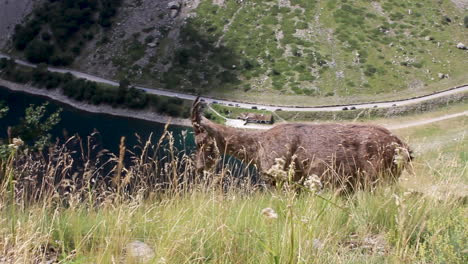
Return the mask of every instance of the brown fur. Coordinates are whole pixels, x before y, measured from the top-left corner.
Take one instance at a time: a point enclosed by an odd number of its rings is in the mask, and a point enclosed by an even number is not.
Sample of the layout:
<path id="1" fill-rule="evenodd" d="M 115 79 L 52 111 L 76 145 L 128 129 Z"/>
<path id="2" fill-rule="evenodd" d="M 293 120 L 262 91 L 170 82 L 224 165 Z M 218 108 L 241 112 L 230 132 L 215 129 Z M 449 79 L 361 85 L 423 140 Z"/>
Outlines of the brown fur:
<path id="1" fill-rule="evenodd" d="M 225 153 L 256 166 L 258 170 L 266 179 L 270 178 L 267 171 L 275 165 L 277 157 L 285 161 L 283 170 L 287 170 L 293 161 L 295 165 L 294 180 L 299 182 L 308 176 L 315 174 L 327 185 L 337 187 L 364 187 L 369 184 L 373 186 L 384 178 L 398 178 L 402 170 L 394 161 L 398 151 L 403 149 L 405 162 L 410 160 L 410 151 L 406 144 L 388 130 L 379 126 L 360 124 L 302 124 L 291 123 L 277 125 L 267 131 L 247 131 L 228 127 L 211 122 L 200 114 L 200 102 L 196 100 L 192 112 L 192 119 L 198 151 L 196 157 L 196 165 L 199 170 L 208 169 L 214 164 L 216 147 L 221 154 Z"/>

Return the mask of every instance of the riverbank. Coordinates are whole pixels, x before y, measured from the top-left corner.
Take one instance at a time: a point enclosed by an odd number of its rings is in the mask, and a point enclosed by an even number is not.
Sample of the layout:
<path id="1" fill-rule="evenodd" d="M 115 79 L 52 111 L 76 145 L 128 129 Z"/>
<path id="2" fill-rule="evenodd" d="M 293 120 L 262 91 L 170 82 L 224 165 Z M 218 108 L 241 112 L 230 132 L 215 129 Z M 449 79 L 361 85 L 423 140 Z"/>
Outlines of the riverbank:
<path id="1" fill-rule="evenodd" d="M 19 91 L 35 95 L 44 96 L 50 99 L 66 104 L 83 111 L 94 113 L 101 113 L 116 116 L 126 117 L 144 120 L 157 123 L 177 125 L 180 126 L 191 127 L 190 119 L 176 118 L 160 114 L 147 110 L 135 110 L 119 108 L 114 108 L 108 105 L 92 105 L 74 100 L 64 95 L 58 90 L 49 90 L 36 88 L 30 85 L 24 85 L 0 79 L 0 85 L 12 91 Z"/>

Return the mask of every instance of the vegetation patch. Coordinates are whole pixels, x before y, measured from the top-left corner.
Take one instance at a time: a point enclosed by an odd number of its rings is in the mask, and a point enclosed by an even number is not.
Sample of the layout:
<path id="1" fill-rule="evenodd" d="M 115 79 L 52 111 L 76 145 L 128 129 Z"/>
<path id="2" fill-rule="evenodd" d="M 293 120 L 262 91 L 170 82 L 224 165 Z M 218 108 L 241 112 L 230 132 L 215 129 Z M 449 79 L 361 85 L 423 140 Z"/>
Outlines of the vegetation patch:
<path id="1" fill-rule="evenodd" d="M 63 74 L 48 71 L 46 65 L 40 65 L 35 68 L 31 68 L 18 65 L 12 60 L 2 58 L 0 61 L 0 77 L 10 81 L 25 84 L 30 83 L 35 87 L 49 89 L 59 89 L 64 95 L 75 100 L 86 102 L 93 105 L 106 104 L 115 107 L 135 109 L 150 109 L 156 112 L 176 117 L 180 117 L 187 118 L 189 115 L 190 103 L 178 98 L 171 98 L 149 94 L 132 86 L 128 80 L 122 80 L 118 88 L 82 79 L 77 78 L 69 73 Z"/>
<path id="2" fill-rule="evenodd" d="M 25 56 L 30 62 L 37 63 L 46 63 L 58 66 L 66 66 L 72 63 L 75 57 L 79 55 L 84 45 L 90 40 L 101 30 L 106 30 L 110 28 L 112 24 L 112 19 L 115 15 L 122 2 L 121 0 L 80 0 L 76 1 L 64 0 L 48 0 L 33 12 L 31 18 L 25 24 L 16 26 L 13 38 L 13 43 L 14 47 L 17 51 L 24 52 Z"/>
<path id="3" fill-rule="evenodd" d="M 357 1 L 333 1 L 325 3 L 314 1 L 290 1 L 288 6 L 281 6 L 273 1 L 228 1 L 222 7 L 207 0 L 201 2 L 195 11 L 197 15 L 189 18 L 181 31 L 181 49 L 175 52 L 172 66 L 162 80 L 168 89 L 176 89 L 205 94 L 229 96 L 229 93 L 243 93 L 247 96 L 261 91 L 272 96 L 278 96 L 298 95 L 318 98 L 328 96 L 332 93 L 336 96 L 373 95 L 407 90 L 415 78 L 428 85 L 438 81 L 437 72 L 450 72 L 450 76 L 461 76 L 462 63 L 457 58 L 459 53 L 451 36 L 463 36 L 462 29 L 453 20 L 463 23 L 463 18 L 457 9 L 445 4 L 442 8 L 452 22 L 448 22 L 438 9 L 431 8 L 431 4 L 418 7 L 417 3 L 397 1 L 381 1 L 382 12 L 377 12 L 372 5 Z M 434 62 L 434 57 L 441 61 L 450 60 L 445 66 Z M 445 20 L 434 28 L 429 27 L 441 19 Z M 426 41 L 427 35 L 435 41 Z M 173 81 L 174 75 L 178 81 L 176 85 Z M 350 82 L 342 82 L 343 77 Z"/>

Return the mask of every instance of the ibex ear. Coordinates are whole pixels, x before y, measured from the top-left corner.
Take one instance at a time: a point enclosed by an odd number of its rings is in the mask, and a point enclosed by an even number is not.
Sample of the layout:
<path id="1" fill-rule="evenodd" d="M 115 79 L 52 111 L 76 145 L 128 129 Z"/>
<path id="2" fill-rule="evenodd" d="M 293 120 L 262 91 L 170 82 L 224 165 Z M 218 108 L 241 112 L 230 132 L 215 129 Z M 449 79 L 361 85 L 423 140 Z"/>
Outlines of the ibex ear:
<path id="1" fill-rule="evenodd" d="M 196 134 L 201 133 L 203 132 L 201 126 L 201 103 L 199 95 L 195 100 L 192 106 L 191 115 L 191 119 L 193 128 Z"/>

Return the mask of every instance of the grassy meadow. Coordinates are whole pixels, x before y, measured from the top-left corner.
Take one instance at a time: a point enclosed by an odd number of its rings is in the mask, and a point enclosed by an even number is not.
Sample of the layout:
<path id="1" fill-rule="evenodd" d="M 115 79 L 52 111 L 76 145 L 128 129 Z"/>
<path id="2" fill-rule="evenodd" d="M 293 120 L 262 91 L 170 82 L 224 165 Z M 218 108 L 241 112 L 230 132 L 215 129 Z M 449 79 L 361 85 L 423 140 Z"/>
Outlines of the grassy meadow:
<path id="1" fill-rule="evenodd" d="M 270 0 L 234 1 L 202 0 L 181 28 L 179 41 L 181 45 L 171 53 L 166 52 L 174 41 L 168 35 L 157 49 L 161 55 L 155 62 L 170 65 L 169 70 L 162 75 L 161 82 L 168 88 L 240 100 L 255 98 L 256 102 L 296 105 L 347 103 L 374 100 L 406 98 L 452 87 L 466 83 L 466 62 L 460 59 L 466 52 L 455 47 L 458 42 L 467 43 L 466 26 L 463 22 L 466 15 L 462 9 L 458 8 L 450 1 L 427 1 L 423 3 L 401 0 L 383 1 L 323 1 L 301 0 L 276 1 Z M 148 63 L 147 75 L 142 77 L 155 78 L 150 70 L 152 65 Z M 450 78 L 439 78 L 439 73 L 448 73 Z M 131 64 L 126 63 L 127 70 L 131 70 Z"/>
<path id="2" fill-rule="evenodd" d="M 468 259 L 466 250 L 467 240 L 467 157 L 468 141 L 466 137 L 467 116 L 428 125 L 398 130 L 394 132 L 407 140 L 417 156 L 410 169 L 403 174 L 399 182 L 392 186 L 383 186 L 371 193 L 359 191 L 349 197 L 339 196 L 330 191 L 297 193 L 289 189 L 278 190 L 262 188 L 246 178 L 237 179 L 232 176 L 239 172 L 233 167 L 226 166 L 218 174 L 206 174 L 203 179 L 194 175 L 190 157 L 174 147 L 174 139 L 167 132 L 159 142 L 143 142 L 139 148 L 124 150 L 106 162 L 112 170 L 104 175 L 97 159 L 83 155 L 84 164 L 79 175 L 69 175 L 67 171 L 73 164 L 73 155 L 60 145 L 52 150 L 54 159 L 41 161 L 39 157 L 33 157 L 20 148 L 12 151 L 8 159 L 1 164 L 0 219 L 0 263 L 44 263 L 53 260 L 59 263 L 142 263 L 141 259 L 131 257 L 125 248 L 132 241 L 142 241 L 155 250 L 146 263 L 466 263 Z M 133 161 L 125 167 L 122 162 L 125 151 Z M 162 161 L 149 153 L 162 151 L 165 157 Z M 262 212 L 266 207 L 274 210 Z M 98 183 L 101 174 L 103 183 Z M 39 174 L 42 180 L 38 183 Z"/>

